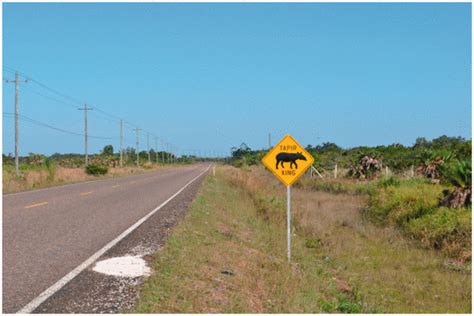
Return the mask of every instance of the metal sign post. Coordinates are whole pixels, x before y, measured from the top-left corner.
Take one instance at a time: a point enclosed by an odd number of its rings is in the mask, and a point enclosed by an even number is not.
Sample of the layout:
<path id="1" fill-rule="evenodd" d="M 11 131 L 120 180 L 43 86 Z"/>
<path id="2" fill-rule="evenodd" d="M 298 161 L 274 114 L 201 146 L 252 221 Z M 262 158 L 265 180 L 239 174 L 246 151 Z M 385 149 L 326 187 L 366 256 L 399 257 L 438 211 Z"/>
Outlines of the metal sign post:
<path id="1" fill-rule="evenodd" d="M 288 246 L 287 254 L 288 260 L 290 263 L 291 259 L 291 187 L 289 184 L 287 187 L 287 248 Z"/>

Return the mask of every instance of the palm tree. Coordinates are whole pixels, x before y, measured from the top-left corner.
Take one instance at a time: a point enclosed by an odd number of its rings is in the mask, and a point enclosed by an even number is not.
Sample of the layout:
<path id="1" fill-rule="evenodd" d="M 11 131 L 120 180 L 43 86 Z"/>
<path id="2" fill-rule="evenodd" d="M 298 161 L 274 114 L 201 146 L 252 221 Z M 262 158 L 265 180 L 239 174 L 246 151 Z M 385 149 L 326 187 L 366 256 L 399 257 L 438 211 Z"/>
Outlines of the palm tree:
<path id="1" fill-rule="evenodd" d="M 424 151 L 421 157 L 422 163 L 418 170 L 420 172 L 424 175 L 429 178 L 433 181 L 438 181 L 441 175 L 441 169 L 444 164 L 451 160 L 452 154 L 448 152 L 441 152 L 433 151 L 435 152 L 428 151 Z"/>
<path id="2" fill-rule="evenodd" d="M 472 170 L 471 161 L 467 160 L 462 161 L 456 161 L 451 167 L 446 169 L 443 173 L 444 173 L 451 184 L 455 186 L 454 190 L 445 190 L 443 193 L 444 195 L 440 203 L 448 207 L 457 208 L 464 207 L 470 205 L 472 202 L 472 180 L 471 176 L 472 174 Z"/>

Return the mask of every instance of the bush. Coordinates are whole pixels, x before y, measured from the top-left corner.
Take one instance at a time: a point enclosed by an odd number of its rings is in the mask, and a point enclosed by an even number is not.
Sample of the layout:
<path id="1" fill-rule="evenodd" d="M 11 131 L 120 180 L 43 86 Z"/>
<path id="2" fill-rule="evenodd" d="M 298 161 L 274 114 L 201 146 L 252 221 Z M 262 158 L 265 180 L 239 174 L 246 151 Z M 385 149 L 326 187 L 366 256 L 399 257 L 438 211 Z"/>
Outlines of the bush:
<path id="1" fill-rule="evenodd" d="M 147 162 L 142 165 L 144 169 L 151 169 L 153 168 L 153 164 L 149 162 Z"/>
<path id="2" fill-rule="evenodd" d="M 94 164 L 90 164 L 86 166 L 86 173 L 90 175 L 96 175 L 94 176 L 102 175 L 106 174 L 108 172 L 108 168 L 106 165 Z"/>
<path id="3" fill-rule="evenodd" d="M 55 176 L 56 172 L 56 165 L 54 160 L 50 158 L 46 158 L 44 164 L 48 172 L 48 180 L 50 181 L 54 181 Z"/>
<path id="4" fill-rule="evenodd" d="M 471 218 L 472 216 L 471 209 L 455 209 L 442 207 L 427 215 L 420 218 L 415 219 L 408 224 L 407 229 L 408 234 L 417 239 L 421 240 L 422 244 L 429 248 L 440 249 L 448 255 L 453 257 L 457 257 L 466 260 L 470 259 L 471 255 L 470 251 L 471 247 Z"/>
<path id="5" fill-rule="evenodd" d="M 462 161 L 457 160 L 447 168 L 443 168 L 442 173 L 446 180 L 455 187 L 451 190 L 444 190 L 444 196 L 441 201 L 441 204 L 448 207 L 455 208 L 467 207 L 471 205 L 472 191 L 472 168 L 470 160 L 466 160 Z"/>
<path id="6" fill-rule="evenodd" d="M 386 187 L 393 186 L 397 187 L 400 186 L 400 180 L 393 177 L 389 177 L 391 178 L 382 178 L 378 183 L 379 186 L 382 187 Z"/>
<path id="7" fill-rule="evenodd" d="M 438 206 L 440 197 L 444 187 L 439 185 L 433 185 L 424 181 L 411 180 L 400 182 L 399 186 L 387 186 L 371 192 L 369 200 L 369 206 L 366 211 L 369 216 L 380 222 L 392 222 L 402 227 L 411 220 L 422 216 L 429 213 Z"/>
<path id="8" fill-rule="evenodd" d="M 445 254 L 451 257 L 455 257 L 463 261 L 470 260 L 471 256 L 471 208 L 454 209 L 440 206 L 439 199 L 447 187 L 442 185 L 435 185 L 423 180 L 412 180 L 399 181 L 398 186 L 389 185 L 380 181 L 378 188 L 370 193 L 369 204 L 365 211 L 371 218 L 383 223 L 395 223 L 409 236 L 419 241 L 426 247 L 440 250 Z"/>

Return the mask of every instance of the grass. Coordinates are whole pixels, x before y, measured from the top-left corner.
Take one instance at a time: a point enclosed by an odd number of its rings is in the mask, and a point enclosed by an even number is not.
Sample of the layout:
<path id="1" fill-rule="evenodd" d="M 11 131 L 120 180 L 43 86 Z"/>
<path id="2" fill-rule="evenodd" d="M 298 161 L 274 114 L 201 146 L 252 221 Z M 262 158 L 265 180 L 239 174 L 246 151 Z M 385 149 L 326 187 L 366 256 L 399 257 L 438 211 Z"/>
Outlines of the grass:
<path id="1" fill-rule="evenodd" d="M 470 271 L 451 262 L 437 252 L 416 247 L 400 235 L 397 230 L 372 224 L 360 214 L 365 199 L 360 195 L 335 194 L 304 189 L 293 189 L 293 257 L 291 265 L 286 262 L 286 204 L 284 187 L 267 172 L 260 168 L 252 167 L 249 172 L 227 167 L 218 167 L 215 177 L 207 177 L 186 217 L 174 230 L 166 246 L 155 258 L 153 275 L 146 281 L 134 312 L 141 313 L 304 313 L 319 313 L 336 312 L 345 313 L 376 312 L 399 313 L 469 313 L 471 309 L 471 282 Z"/>
<path id="2" fill-rule="evenodd" d="M 471 224 L 472 212 L 471 208 L 458 210 L 441 207 L 439 202 L 442 195 L 442 191 L 448 188 L 446 185 L 434 184 L 423 178 L 401 179 L 390 177 L 372 181 L 359 181 L 347 179 L 329 179 L 325 180 L 315 179 L 302 179 L 299 183 L 299 188 L 341 194 L 361 195 L 367 197 L 365 202 L 366 206 L 363 211 L 364 215 L 372 221 L 385 226 L 394 226 L 411 239 L 418 241 L 422 246 L 432 249 L 440 250 L 443 254 L 463 262 L 471 262 Z"/>
<path id="3" fill-rule="evenodd" d="M 288 264 L 286 260 L 286 238 L 284 226 L 274 218 L 266 219 L 263 213 L 264 203 L 262 199 L 258 208 L 255 204 L 254 200 L 236 178 L 229 178 L 229 169 L 218 168 L 215 178 L 208 177 L 185 219 L 175 229 L 166 246 L 156 258 L 154 266 L 155 274 L 147 280 L 143 289 L 135 313 L 165 313 L 169 312 L 192 313 L 273 313 L 280 312 L 309 313 L 346 311 L 360 312 L 365 310 L 353 291 L 342 292 L 338 290 L 338 282 L 324 258 L 315 254 L 313 248 L 305 247 L 305 238 L 294 237 L 294 264 Z M 280 205 L 282 201 L 268 200 L 269 205 Z M 275 218 L 283 218 L 285 212 L 279 208 L 273 211 L 283 213 Z"/>
<path id="4" fill-rule="evenodd" d="M 373 190 L 374 186 L 372 182 L 364 181 L 360 181 L 348 179 L 335 179 L 328 177 L 324 179 L 313 179 L 303 178 L 296 182 L 295 187 L 302 188 L 312 190 L 329 192 L 336 194 L 351 194 L 355 195 L 362 194 L 366 194 Z"/>
<path id="5" fill-rule="evenodd" d="M 376 190 L 371 191 L 369 195 L 368 206 L 365 210 L 365 214 L 370 218 L 381 223 L 394 225 L 411 238 L 417 240 L 422 245 L 429 248 L 439 250 L 444 254 L 463 262 L 469 262 L 471 258 L 471 234 L 472 228 L 471 224 L 472 212 L 471 208 L 457 209 L 451 209 L 438 205 L 443 192 L 446 187 L 442 185 L 434 185 L 424 180 L 415 179 L 402 181 L 396 186 L 381 186 Z"/>

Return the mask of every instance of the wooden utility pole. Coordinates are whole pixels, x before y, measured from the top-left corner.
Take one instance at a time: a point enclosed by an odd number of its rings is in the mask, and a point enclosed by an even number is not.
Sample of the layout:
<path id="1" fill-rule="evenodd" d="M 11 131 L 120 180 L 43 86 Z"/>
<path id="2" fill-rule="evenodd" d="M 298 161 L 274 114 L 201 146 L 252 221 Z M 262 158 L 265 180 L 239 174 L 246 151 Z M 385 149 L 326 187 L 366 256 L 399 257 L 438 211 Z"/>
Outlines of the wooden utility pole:
<path id="1" fill-rule="evenodd" d="M 120 167 L 123 167 L 123 120 L 120 120 Z"/>
<path id="2" fill-rule="evenodd" d="M 134 129 L 136 132 L 136 162 L 137 167 L 139 167 L 139 131 L 142 129 L 139 129 L 138 127 Z"/>
<path id="3" fill-rule="evenodd" d="M 164 165 L 165 160 L 164 155 L 165 150 L 164 145 L 162 140 L 161 143 L 161 148 L 162 146 L 161 156 L 162 164 Z"/>
<path id="4" fill-rule="evenodd" d="M 149 134 L 147 131 L 147 144 L 148 158 L 148 162 L 151 163 L 151 155 L 150 151 L 149 138 Z"/>
<path id="5" fill-rule="evenodd" d="M 89 108 L 86 103 L 84 106 L 84 108 L 80 108 L 77 110 L 83 110 L 84 112 L 84 131 L 85 141 L 84 145 L 85 157 L 85 164 L 87 167 L 88 163 L 88 114 L 87 114 L 89 110 L 92 110 L 92 108 Z"/>
<path id="6" fill-rule="evenodd" d="M 166 146 L 167 158 L 169 164 L 171 161 L 171 156 L 169 150 L 169 145 L 167 142 Z"/>
<path id="7" fill-rule="evenodd" d="M 20 83 L 19 78 L 18 72 L 15 72 L 15 80 L 5 80 L 5 82 L 10 83 L 14 82 L 15 86 L 15 100 L 14 111 L 15 121 L 14 119 L 15 125 L 15 175 L 19 177 L 19 125 L 18 120 L 19 114 L 18 105 L 19 83 Z M 21 81 L 21 83 L 26 83 L 29 81 L 27 80 L 23 80 L 25 81 Z"/>
<path id="8" fill-rule="evenodd" d="M 155 153 L 156 163 L 158 163 L 158 146 L 157 139 L 158 139 L 155 135 Z"/>

